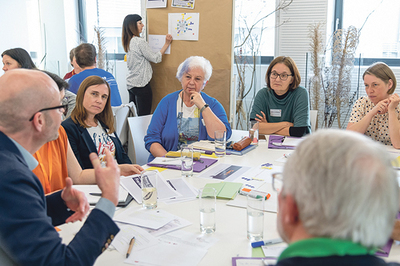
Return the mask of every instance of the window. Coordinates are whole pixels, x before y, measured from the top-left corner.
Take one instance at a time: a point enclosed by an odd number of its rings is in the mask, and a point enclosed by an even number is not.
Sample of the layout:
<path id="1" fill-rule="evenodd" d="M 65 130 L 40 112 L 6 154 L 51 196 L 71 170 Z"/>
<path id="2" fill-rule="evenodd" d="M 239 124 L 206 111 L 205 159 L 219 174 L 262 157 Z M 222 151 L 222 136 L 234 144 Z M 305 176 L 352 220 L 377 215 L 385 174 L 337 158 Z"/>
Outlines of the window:
<path id="1" fill-rule="evenodd" d="M 357 58 L 361 53 L 361 58 L 375 58 L 375 61 L 386 61 L 387 64 L 393 66 L 400 66 L 400 60 L 384 60 L 388 58 L 400 58 L 400 1 L 380 0 L 353 0 L 351 1 L 343 1 L 343 28 L 347 28 L 352 25 L 359 29 L 362 27 L 359 43 L 356 53 Z M 368 60 L 362 64 L 367 65 L 373 63 Z M 353 15 L 357 13 L 357 17 Z"/>
<path id="2" fill-rule="evenodd" d="M 104 0 L 86 0 L 86 18 L 87 42 L 95 44 L 97 43 L 97 38 L 93 27 L 100 27 L 101 30 L 105 39 L 105 43 L 107 54 L 125 54 L 121 41 L 122 25 L 125 16 L 129 14 L 141 14 L 141 0 L 116 0 L 112 1 Z M 145 16 L 141 16 L 145 19 Z"/>

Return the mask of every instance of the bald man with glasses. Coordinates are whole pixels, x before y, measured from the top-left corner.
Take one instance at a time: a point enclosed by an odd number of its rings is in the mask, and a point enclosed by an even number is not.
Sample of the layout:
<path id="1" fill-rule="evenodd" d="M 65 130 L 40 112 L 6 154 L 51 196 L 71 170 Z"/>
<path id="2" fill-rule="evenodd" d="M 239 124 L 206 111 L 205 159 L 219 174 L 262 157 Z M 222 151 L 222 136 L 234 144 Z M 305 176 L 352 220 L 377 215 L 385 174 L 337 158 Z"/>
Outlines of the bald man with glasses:
<path id="1" fill-rule="evenodd" d="M 89 205 L 83 193 L 72 188 L 72 180 L 67 178 L 66 187 L 62 190 L 45 197 L 41 183 L 31 170 L 36 167 L 37 162 L 32 155 L 45 143 L 57 138 L 64 108 L 61 103 L 60 94 L 55 82 L 46 74 L 35 70 L 17 69 L 6 72 L 0 79 L 0 214 L 0 265 L 92 265 L 96 259 L 107 247 L 119 229 L 112 220 L 118 200 L 119 178 L 119 168 L 108 151 L 107 156 L 107 168 L 101 168 L 99 160 L 95 154 L 91 154 L 91 158 L 96 174 L 96 181 L 102 192 L 102 197 L 86 219 L 85 223 L 69 245 L 62 244 L 61 239 L 53 226 L 68 222 L 73 222 L 84 219 L 89 209 Z"/>

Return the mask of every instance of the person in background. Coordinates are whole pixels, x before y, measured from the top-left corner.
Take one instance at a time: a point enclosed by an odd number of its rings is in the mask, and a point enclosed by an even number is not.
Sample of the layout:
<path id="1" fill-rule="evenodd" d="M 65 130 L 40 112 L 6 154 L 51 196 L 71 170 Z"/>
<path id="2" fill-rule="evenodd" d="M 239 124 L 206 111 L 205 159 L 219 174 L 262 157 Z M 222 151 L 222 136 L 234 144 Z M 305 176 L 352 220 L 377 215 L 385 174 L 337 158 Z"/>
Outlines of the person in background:
<path id="1" fill-rule="evenodd" d="M 267 83 L 267 87 L 260 90 L 256 95 L 250 115 L 251 120 L 259 121 L 259 134 L 275 134 L 289 136 L 301 137 L 311 132 L 309 109 L 309 98 L 307 90 L 300 86 L 301 79 L 300 74 L 296 65 L 292 58 L 285 56 L 278 56 L 269 65 L 265 78 Z"/>
<path id="2" fill-rule="evenodd" d="M 33 62 L 28 52 L 25 50 L 21 48 L 13 48 L 3 52 L 1 55 L 2 57 L 3 67 L 3 71 L 5 72 L 12 69 L 22 68 L 29 69 L 37 69 L 37 68 Z"/>
<path id="3" fill-rule="evenodd" d="M 278 212 L 277 223 L 279 234 L 289 245 L 281 254 L 276 266 L 297 265 L 315 266 L 320 265 L 361 265 L 366 266 L 389 265 L 400 265 L 396 263 L 387 263 L 382 259 L 375 256 L 376 250 L 386 244 L 392 231 L 399 206 L 399 188 L 396 173 L 391 164 L 391 158 L 383 145 L 357 133 L 343 130 L 328 129 L 319 131 L 311 135 L 301 142 L 284 166 L 283 175 L 274 175 L 273 188 L 280 190 L 278 197 Z"/>
<path id="4" fill-rule="evenodd" d="M 90 76 L 97 76 L 101 77 L 105 79 L 109 85 L 111 89 L 111 94 L 109 95 L 111 102 L 111 106 L 120 106 L 122 103 L 117 83 L 114 76 L 110 73 L 102 69 L 96 68 L 96 48 L 91 44 L 87 43 L 83 43 L 76 47 L 74 52 L 75 56 L 76 62 L 81 69 L 81 72 L 71 77 L 68 82 L 70 86 L 70 91 L 77 94 L 79 87 L 83 80 Z"/>
<path id="5" fill-rule="evenodd" d="M 70 59 L 71 65 L 73 68 L 71 72 L 66 73 L 63 79 L 66 80 L 67 80 L 72 77 L 72 76 L 81 72 L 81 70 L 76 61 L 74 53 L 75 49 L 74 47 L 70 52 Z"/>
<path id="6" fill-rule="evenodd" d="M 146 149 L 150 152 L 149 161 L 153 160 L 156 157 L 162 157 L 169 151 L 175 151 L 180 149 L 180 145 L 185 143 L 189 144 L 199 140 L 213 140 L 215 130 L 226 130 L 226 139 L 229 139 L 232 133 L 224 108 L 217 100 L 209 96 L 202 91 L 210 79 L 212 72 L 212 67 L 210 62 L 203 57 L 197 56 L 192 56 L 183 61 L 178 68 L 176 76 L 181 83 L 182 89 L 165 96 L 158 105 L 153 115 L 144 140 Z"/>
<path id="7" fill-rule="evenodd" d="M 153 52 L 149 45 L 145 40 L 146 39 L 140 37 L 140 33 L 142 33 L 144 26 L 141 16 L 134 14 L 130 14 L 125 17 L 122 28 L 122 42 L 124 49 L 127 54 L 127 65 L 128 69 L 127 80 L 127 84 L 130 101 L 135 103 L 137 110 L 139 116 L 150 114 L 152 105 L 152 93 L 150 85 L 150 81 L 153 73 L 150 62 L 155 63 L 160 63 L 162 59 L 162 56 L 172 41 L 172 36 L 169 34 L 166 35 L 165 43 L 159 52 Z"/>
<path id="8" fill-rule="evenodd" d="M 90 169 L 83 170 L 77 160 L 73 152 L 64 128 L 60 125 L 58 132 L 58 138 L 48 142 L 41 147 L 33 156 L 38 162 L 38 166 L 33 171 L 40 181 L 46 194 L 63 189 L 66 185 L 66 180 L 68 176 L 71 178 L 74 184 L 95 184 L 96 182 L 94 170 Z M 126 176 L 138 174 L 144 169 L 138 165 L 126 164 L 119 165 L 121 175 Z M 60 98 L 65 99 L 64 94 L 65 90 L 68 86 L 68 83 L 55 74 L 45 71 L 43 71 L 55 81 L 60 91 Z"/>
<path id="9" fill-rule="evenodd" d="M 363 74 L 365 89 L 367 96 L 363 96 L 358 99 L 353 106 L 347 129 L 361 133 L 366 135 L 377 141 L 379 141 L 387 145 L 392 145 L 396 150 L 400 148 L 400 120 L 399 108 L 400 98 L 398 94 L 394 93 L 397 84 L 395 76 L 393 72 L 385 63 L 377 62 L 369 67 Z"/>
<path id="10" fill-rule="evenodd" d="M 18 68 L 33 69 L 37 69 L 28 53 L 24 49 L 20 48 L 13 48 L 15 49 L 10 49 L 3 52 L 2 57 L 3 55 L 3 62 L 4 66 L 3 69 L 5 72 L 9 70 Z M 68 88 L 68 83 L 66 84 L 62 84 L 65 94 L 63 100 L 63 104 L 67 104 L 67 108 L 65 109 L 64 118 L 69 117 L 70 113 L 71 113 L 75 106 L 75 101 L 76 95 L 67 90 Z M 50 72 L 44 71 L 47 74 L 51 75 Z"/>
<path id="11" fill-rule="evenodd" d="M 42 145 L 57 138 L 63 110 L 59 90 L 53 80 L 47 75 L 41 71 L 22 69 L 16 69 L 7 72 L 0 77 L 0 133 L 0 239 L 0 265 L 93 265 L 97 257 L 106 249 L 113 238 L 120 230 L 112 219 L 118 202 L 119 180 L 120 174 L 117 165 L 113 160 L 109 152 L 107 152 L 107 168 L 101 168 L 99 160 L 95 154 L 91 154 L 91 158 L 96 174 L 96 181 L 102 192 L 101 198 L 88 216 L 89 204 L 83 193 L 73 188 L 71 179 L 67 177 L 66 188 L 45 197 L 42 186 L 31 170 L 38 164 L 32 156 Z M 74 222 L 85 218 L 85 222 L 68 245 L 63 244 L 59 234 L 54 227 L 64 223 Z"/>
<path id="12" fill-rule="evenodd" d="M 89 76 L 80 85 L 77 95 L 75 109 L 71 112 L 71 117 L 61 123 L 66 132 L 73 151 L 77 160 L 83 169 L 88 169 L 93 168 L 89 159 L 89 153 L 96 152 L 99 156 L 104 165 L 105 151 L 106 149 L 110 150 L 112 154 L 117 161 L 119 165 L 124 164 L 131 164 L 131 161 L 125 152 L 119 139 L 115 133 L 114 120 L 110 102 L 110 87 L 106 80 L 97 76 Z"/>

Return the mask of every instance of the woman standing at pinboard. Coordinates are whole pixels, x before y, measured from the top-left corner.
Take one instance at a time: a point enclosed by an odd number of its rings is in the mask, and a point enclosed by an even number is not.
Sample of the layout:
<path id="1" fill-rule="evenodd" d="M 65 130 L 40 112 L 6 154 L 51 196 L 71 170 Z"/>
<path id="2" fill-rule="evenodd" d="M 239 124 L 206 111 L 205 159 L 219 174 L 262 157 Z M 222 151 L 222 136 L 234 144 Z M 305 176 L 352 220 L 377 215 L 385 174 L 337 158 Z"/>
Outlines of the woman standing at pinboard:
<path id="1" fill-rule="evenodd" d="M 159 52 L 153 52 L 145 39 L 140 37 L 140 33 L 142 33 L 144 27 L 141 16 L 136 14 L 130 14 L 125 17 L 122 28 L 122 42 L 125 52 L 127 52 L 127 65 L 128 69 L 127 82 L 127 86 L 129 93 L 130 102 L 134 102 L 136 106 L 138 115 L 141 116 L 150 114 L 152 102 L 152 93 L 150 85 L 150 81 L 153 73 L 150 62 L 156 63 L 160 63 L 163 55 L 172 41 L 172 36 L 169 34 L 166 35 L 165 43 Z"/>

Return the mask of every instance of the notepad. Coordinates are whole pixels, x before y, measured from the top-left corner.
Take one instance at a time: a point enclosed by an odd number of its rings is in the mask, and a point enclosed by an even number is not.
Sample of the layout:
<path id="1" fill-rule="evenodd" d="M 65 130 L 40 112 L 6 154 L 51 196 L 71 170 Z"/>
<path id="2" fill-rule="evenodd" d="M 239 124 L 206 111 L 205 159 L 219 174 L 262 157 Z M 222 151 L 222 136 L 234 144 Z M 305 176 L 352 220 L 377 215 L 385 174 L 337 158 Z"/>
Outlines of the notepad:
<path id="1" fill-rule="evenodd" d="M 205 185 L 205 188 L 209 187 L 214 188 L 217 192 L 217 198 L 224 199 L 234 199 L 242 186 L 242 184 L 241 183 L 231 182 L 222 182 L 218 183 L 209 183 Z"/>

